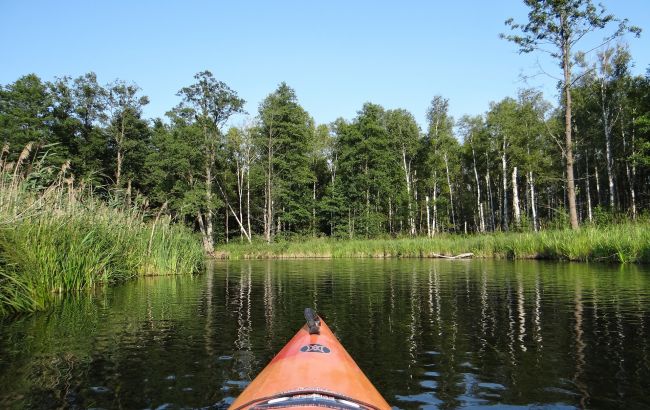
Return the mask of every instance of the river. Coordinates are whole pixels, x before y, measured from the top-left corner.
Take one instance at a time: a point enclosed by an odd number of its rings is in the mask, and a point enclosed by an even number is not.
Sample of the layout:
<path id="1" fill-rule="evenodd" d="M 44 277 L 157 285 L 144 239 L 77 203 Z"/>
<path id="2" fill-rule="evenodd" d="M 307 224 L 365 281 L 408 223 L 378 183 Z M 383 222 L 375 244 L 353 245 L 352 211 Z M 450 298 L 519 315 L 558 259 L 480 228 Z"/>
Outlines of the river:
<path id="1" fill-rule="evenodd" d="M 113 287 L 63 298 L 48 312 L 0 320 L 0 408 L 226 408 L 233 399 L 303 324 L 303 307 L 315 307 L 365 373 L 394 408 L 550 407 L 554 408 L 650 408 L 650 267 L 525 261 L 463 260 L 347 260 L 218 261 L 210 264 L 205 274 L 194 276 L 150 277 Z"/>

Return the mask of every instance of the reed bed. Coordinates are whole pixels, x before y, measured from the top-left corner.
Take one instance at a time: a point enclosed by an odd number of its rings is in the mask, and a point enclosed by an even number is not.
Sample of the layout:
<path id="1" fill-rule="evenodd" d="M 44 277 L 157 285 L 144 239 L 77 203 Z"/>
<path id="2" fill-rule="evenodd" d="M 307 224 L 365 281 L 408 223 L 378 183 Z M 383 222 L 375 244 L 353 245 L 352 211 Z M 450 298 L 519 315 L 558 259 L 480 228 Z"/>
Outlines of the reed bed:
<path id="1" fill-rule="evenodd" d="M 470 253 L 479 258 L 522 259 L 543 259 L 577 261 L 592 261 L 626 263 L 650 263 L 650 222 L 644 221 L 602 227 L 588 226 L 577 231 L 569 230 L 551 230 L 539 232 L 499 233 L 468 235 L 441 235 L 431 238 L 374 239 L 360 240 L 338 240 L 323 238 L 306 239 L 298 241 L 285 241 L 269 244 L 258 242 L 251 244 L 231 244 L 221 247 L 220 251 L 224 257 L 234 259 L 283 258 L 401 258 L 429 258 Z"/>
<path id="2" fill-rule="evenodd" d="M 126 207 L 108 203 L 95 197 L 92 191 L 81 186 L 76 188 L 74 180 L 68 173 L 69 164 L 65 164 L 59 169 L 44 167 L 37 163 L 24 164 L 31 148 L 29 144 L 15 163 L 7 163 L 4 150 L 0 160 L 0 315 L 15 312 L 26 312 L 44 309 L 60 293 L 87 290 L 97 286 L 123 281 L 140 275 L 164 275 L 196 272 L 202 264 L 204 257 L 200 242 L 189 229 L 172 223 L 169 217 L 159 214 L 155 218 L 140 206 Z"/>

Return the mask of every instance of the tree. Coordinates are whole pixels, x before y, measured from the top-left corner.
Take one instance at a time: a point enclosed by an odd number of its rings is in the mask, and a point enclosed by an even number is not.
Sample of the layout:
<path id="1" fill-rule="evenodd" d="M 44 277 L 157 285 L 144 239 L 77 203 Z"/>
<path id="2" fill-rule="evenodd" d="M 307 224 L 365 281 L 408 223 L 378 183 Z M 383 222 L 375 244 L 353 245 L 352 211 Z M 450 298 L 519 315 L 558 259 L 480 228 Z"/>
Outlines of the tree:
<path id="1" fill-rule="evenodd" d="M 566 165 L 567 195 L 569 204 L 570 222 L 572 229 L 579 229 L 577 214 L 575 184 L 573 164 L 572 117 L 572 109 L 571 90 L 573 85 L 572 70 L 574 63 L 575 47 L 587 34 L 598 29 L 604 29 L 609 23 L 618 22 L 618 27 L 615 32 L 605 38 L 602 43 L 606 43 L 628 31 L 638 36 L 641 30 L 637 27 L 628 27 L 627 20 L 619 20 L 610 14 L 606 14 L 605 8 L 601 6 L 599 11 L 590 0 L 524 0 L 525 4 L 529 7 L 528 22 L 524 24 L 515 23 L 513 19 L 508 19 L 505 23 L 520 34 L 507 35 L 501 34 L 501 37 L 518 45 L 520 53 L 529 53 L 535 51 L 545 52 L 551 55 L 559 64 L 562 69 L 563 75 L 560 83 L 564 100 L 565 120 L 565 131 L 564 154 Z"/>
<path id="2" fill-rule="evenodd" d="M 108 118 L 109 122 L 108 127 L 110 138 L 110 145 L 115 153 L 115 177 L 114 184 L 117 189 L 121 189 L 122 185 L 122 172 L 126 153 L 137 145 L 136 139 L 142 125 L 140 121 L 143 106 L 149 103 L 148 97 L 144 96 L 137 96 L 141 89 L 135 84 L 129 84 L 121 80 L 117 80 L 109 85 L 106 96 L 106 106 L 109 113 Z"/>
<path id="3" fill-rule="evenodd" d="M 54 119 L 51 112 L 52 102 L 52 97 L 46 84 L 35 74 L 29 74 L 20 78 L 13 83 L 0 88 L 0 137 L 4 144 L 9 144 L 10 149 L 9 158 L 15 159 L 26 145 L 31 142 L 40 147 L 52 142 L 52 131 L 51 126 Z"/>
<path id="4" fill-rule="evenodd" d="M 312 138 L 309 145 L 309 158 L 312 181 L 312 219 L 310 229 L 312 236 L 316 236 L 320 223 L 319 219 L 320 213 L 320 203 L 325 193 L 324 187 L 328 186 L 331 179 L 329 157 L 331 149 L 332 140 L 329 127 L 324 124 L 320 124 L 312 131 Z"/>
<path id="5" fill-rule="evenodd" d="M 154 207 L 161 207 L 166 203 L 169 210 L 174 216 L 183 221 L 193 224 L 199 211 L 204 205 L 203 168 L 203 153 L 196 148 L 203 143 L 202 131 L 187 109 L 176 109 L 167 113 L 170 122 L 168 126 L 159 119 L 154 120 L 151 132 L 151 141 L 150 148 L 144 164 L 147 171 L 145 178 L 145 182 L 149 200 Z"/>
<path id="6" fill-rule="evenodd" d="M 434 210 L 433 215 L 433 230 L 435 234 L 437 227 L 438 191 L 443 192 L 439 180 L 444 173 L 449 201 L 447 208 L 447 219 L 452 228 L 456 230 L 456 219 L 454 201 L 454 186 L 452 182 L 458 156 L 459 145 L 453 134 L 453 119 L 448 115 L 449 101 L 441 96 L 434 96 L 427 111 L 428 131 L 423 141 L 421 163 L 423 167 L 420 174 L 424 177 L 427 186 L 426 191 L 432 193 Z"/>
<path id="7" fill-rule="evenodd" d="M 239 127 L 231 127 L 226 134 L 227 159 L 231 162 L 234 167 L 234 175 L 236 179 L 237 204 L 238 208 L 236 213 L 228 201 L 227 193 L 225 191 L 223 194 L 229 208 L 236 220 L 240 229 L 241 235 L 246 237 L 247 241 L 251 243 L 250 202 L 250 172 L 255 153 L 254 152 L 253 135 L 256 126 L 252 123 L 246 123 Z M 246 210 L 246 218 L 244 218 L 244 201 Z"/>
<path id="8" fill-rule="evenodd" d="M 483 119 L 479 116 L 469 117 L 471 116 L 463 116 L 459 122 L 459 128 L 464 139 L 465 146 L 468 146 L 471 152 L 470 160 L 472 165 L 476 195 L 478 221 L 478 230 L 485 233 L 486 229 L 484 210 L 484 206 L 481 193 L 481 179 L 479 176 L 476 151 L 477 142 L 484 127 Z"/>
<path id="9" fill-rule="evenodd" d="M 197 73 L 194 77 L 195 83 L 187 87 L 182 88 L 177 94 L 183 98 L 179 108 L 186 108 L 204 134 L 202 144 L 198 147 L 203 153 L 204 164 L 205 200 L 202 206 L 197 212 L 197 220 L 202 234 L 204 249 L 209 253 L 214 252 L 213 223 L 213 210 L 215 203 L 213 188 L 217 150 L 222 133 L 221 128 L 228 119 L 234 114 L 244 112 L 243 107 L 245 101 L 237 96 L 236 92 L 231 89 L 223 82 L 216 80 L 210 70 Z"/>
<path id="10" fill-rule="evenodd" d="M 73 162 L 72 167 L 76 174 L 86 177 L 94 177 L 99 173 L 105 172 L 110 164 L 106 162 L 109 155 L 104 133 L 101 124 L 108 122 L 108 116 L 106 110 L 108 91 L 98 83 L 96 73 L 90 72 L 72 80 L 71 91 L 74 108 L 74 115 L 80 123 L 79 134 L 76 139 L 78 155 L 78 160 Z"/>
<path id="11" fill-rule="evenodd" d="M 308 114 L 298 103 L 295 91 L 285 83 L 281 83 L 276 90 L 264 99 L 259 108 L 260 130 L 258 142 L 266 162 L 265 205 L 264 219 L 265 223 L 264 236 L 268 243 L 272 240 L 273 232 L 279 233 L 285 230 L 295 232 L 307 231 L 309 225 L 311 204 L 311 184 L 313 176 L 310 166 L 309 155 L 313 129 L 313 121 Z"/>
<path id="12" fill-rule="evenodd" d="M 419 143 L 420 130 L 412 114 L 407 111 L 402 109 L 396 110 L 389 110 L 386 114 L 387 129 L 392 142 L 392 146 L 396 148 L 397 160 L 400 164 L 405 184 L 407 201 L 407 220 L 409 228 L 409 234 L 414 237 L 417 233 L 412 203 L 414 202 L 414 178 L 415 166 L 414 161 L 416 157 Z"/>

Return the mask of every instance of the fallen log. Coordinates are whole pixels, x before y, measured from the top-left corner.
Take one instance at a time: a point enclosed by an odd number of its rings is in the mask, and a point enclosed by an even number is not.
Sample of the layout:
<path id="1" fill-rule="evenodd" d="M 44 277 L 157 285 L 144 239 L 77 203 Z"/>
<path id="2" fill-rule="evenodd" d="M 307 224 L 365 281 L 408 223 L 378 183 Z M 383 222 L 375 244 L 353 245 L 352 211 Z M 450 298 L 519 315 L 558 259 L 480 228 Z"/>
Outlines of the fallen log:
<path id="1" fill-rule="evenodd" d="M 471 253 L 464 253 L 453 256 L 433 253 L 432 256 L 436 258 L 449 259 L 460 259 L 469 258 L 473 256 L 475 254 Z"/>

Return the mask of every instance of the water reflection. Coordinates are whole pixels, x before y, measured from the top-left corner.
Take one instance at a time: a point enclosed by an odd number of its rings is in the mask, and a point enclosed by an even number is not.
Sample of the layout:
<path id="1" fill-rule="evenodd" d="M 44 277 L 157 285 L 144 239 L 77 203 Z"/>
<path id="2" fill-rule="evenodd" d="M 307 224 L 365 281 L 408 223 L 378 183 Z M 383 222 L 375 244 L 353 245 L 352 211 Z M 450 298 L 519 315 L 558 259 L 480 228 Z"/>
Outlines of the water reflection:
<path id="1" fill-rule="evenodd" d="M 543 406 L 595 408 L 650 408 L 646 392 L 650 386 L 647 325 L 650 308 L 650 272 L 645 268 L 523 262 L 476 261 L 362 260 L 216 262 L 209 265 L 207 274 L 195 277 L 149 278 L 94 294 L 65 299 L 51 312 L 0 322 L 0 408 L 116 407 L 139 408 L 224 406 L 231 402 L 302 324 L 302 308 L 315 305 L 349 351 L 391 404 L 399 408 L 448 408 L 486 406 Z"/>

